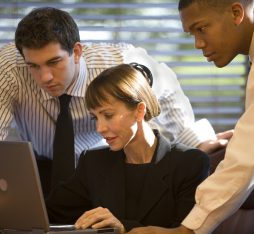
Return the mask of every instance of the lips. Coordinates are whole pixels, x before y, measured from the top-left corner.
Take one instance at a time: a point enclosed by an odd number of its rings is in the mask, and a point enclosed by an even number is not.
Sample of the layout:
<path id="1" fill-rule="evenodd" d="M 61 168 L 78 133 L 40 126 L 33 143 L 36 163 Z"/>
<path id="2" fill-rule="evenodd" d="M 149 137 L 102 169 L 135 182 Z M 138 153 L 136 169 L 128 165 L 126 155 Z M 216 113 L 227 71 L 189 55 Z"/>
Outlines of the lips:
<path id="1" fill-rule="evenodd" d="M 109 143 L 109 145 L 113 143 L 113 141 L 118 137 L 104 137 L 107 143 L 108 145 Z"/>
<path id="2" fill-rule="evenodd" d="M 51 86 L 46 86 L 47 89 L 52 90 L 50 89 L 54 89 L 58 86 L 56 85 L 49 85 Z"/>
<path id="3" fill-rule="evenodd" d="M 205 56 L 203 57 L 206 57 L 208 61 L 212 61 L 212 56 L 216 54 L 213 52 L 211 53 L 206 53 L 202 54 Z"/>
<path id="4" fill-rule="evenodd" d="M 62 92 L 61 94 L 62 90 L 59 86 L 55 85 L 51 85 L 49 86 L 50 85 L 42 87 L 44 90 L 45 91 L 50 95 L 53 96 L 58 96 L 62 94 Z"/>
<path id="5" fill-rule="evenodd" d="M 48 85 L 47 87 L 46 85 L 44 89 L 49 92 L 52 93 L 53 92 L 57 92 L 59 89 L 60 88 L 56 85 Z"/>

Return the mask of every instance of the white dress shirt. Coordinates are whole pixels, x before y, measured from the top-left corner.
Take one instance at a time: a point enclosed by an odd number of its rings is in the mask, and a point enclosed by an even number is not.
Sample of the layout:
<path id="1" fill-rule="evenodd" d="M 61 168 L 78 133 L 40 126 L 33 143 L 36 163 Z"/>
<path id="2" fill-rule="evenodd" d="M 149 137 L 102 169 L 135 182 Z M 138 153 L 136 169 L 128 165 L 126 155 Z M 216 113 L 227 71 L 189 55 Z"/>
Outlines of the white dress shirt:
<path id="1" fill-rule="evenodd" d="M 196 194 L 196 204 L 190 213 L 181 224 L 195 231 L 195 233 L 205 234 L 210 233 L 225 219 L 238 209 L 248 196 L 254 187 L 254 149 L 253 145 L 254 133 L 254 66 L 253 62 L 249 73 L 246 91 L 246 100 L 245 111 L 239 120 L 235 128 L 234 134 L 228 145 L 226 150 L 225 159 L 219 164 L 214 173 L 198 186 Z M 254 61 L 254 37 L 253 35 L 249 53 L 250 57 L 250 61 Z"/>

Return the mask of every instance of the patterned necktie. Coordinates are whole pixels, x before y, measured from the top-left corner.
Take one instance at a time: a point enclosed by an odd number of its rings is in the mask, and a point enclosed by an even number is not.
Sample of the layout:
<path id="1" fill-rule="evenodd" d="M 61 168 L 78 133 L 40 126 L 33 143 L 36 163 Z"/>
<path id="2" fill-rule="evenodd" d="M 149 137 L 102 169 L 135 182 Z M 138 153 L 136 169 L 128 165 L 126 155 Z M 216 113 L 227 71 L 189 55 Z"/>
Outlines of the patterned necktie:
<path id="1" fill-rule="evenodd" d="M 68 95 L 64 94 L 59 97 L 60 107 L 60 112 L 57 119 L 55 133 L 53 149 L 53 154 L 52 177 L 52 182 L 51 180 L 52 187 L 58 183 L 58 182 L 69 178 L 74 171 L 75 166 L 74 147 L 74 135 L 72 119 L 71 114 L 69 108 L 69 104 L 72 97 Z"/>

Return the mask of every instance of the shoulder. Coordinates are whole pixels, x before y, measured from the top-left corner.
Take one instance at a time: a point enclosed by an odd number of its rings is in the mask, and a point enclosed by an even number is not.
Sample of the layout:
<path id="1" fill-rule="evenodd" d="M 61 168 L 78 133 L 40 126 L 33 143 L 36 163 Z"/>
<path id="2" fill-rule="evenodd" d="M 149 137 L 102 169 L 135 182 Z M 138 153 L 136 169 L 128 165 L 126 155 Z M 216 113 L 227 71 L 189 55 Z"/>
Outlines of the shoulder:
<path id="1" fill-rule="evenodd" d="M 16 89 L 22 82 L 23 81 L 31 80 L 32 78 L 27 65 L 26 64 L 23 58 L 17 49 L 14 43 L 9 43 L 0 48 L 0 79 L 2 84 L 5 83 L 10 87 L 10 91 Z M 17 94 L 17 91 L 15 90 L 15 94 Z"/>
<path id="2" fill-rule="evenodd" d="M 188 181 L 196 181 L 198 185 L 202 180 L 204 180 L 209 174 L 210 164 L 208 155 L 202 151 L 198 149 L 189 147 L 181 144 L 178 144 L 173 147 L 171 152 L 171 156 L 169 160 L 169 164 L 172 172 L 179 184 L 184 183 L 188 183 Z"/>
<path id="3" fill-rule="evenodd" d="M 196 148 L 190 147 L 180 143 L 173 146 L 171 151 L 173 159 L 179 163 L 193 165 L 193 164 L 198 165 L 209 165 L 209 159 L 208 155 L 204 152 Z"/>
<path id="4" fill-rule="evenodd" d="M 86 63 L 89 69 L 89 66 L 93 66 L 111 65 L 109 66 L 115 65 L 121 63 L 123 63 L 125 50 L 126 51 L 127 51 L 135 47 L 131 44 L 121 43 L 114 44 L 110 43 L 93 43 L 89 44 L 85 44 L 83 48 L 83 55 L 85 59 Z"/>
<path id="5" fill-rule="evenodd" d="M 14 43 L 9 43 L 0 48 L 0 64 L 3 69 L 8 70 L 12 69 L 12 68 L 21 66 L 22 67 L 26 66 L 26 65 L 23 58 L 17 49 Z"/>
<path id="6" fill-rule="evenodd" d="M 187 153 L 187 154 L 191 153 L 195 153 L 199 155 L 206 155 L 206 153 L 202 151 L 197 148 L 189 146 L 186 145 L 181 143 L 177 143 L 177 144 L 172 145 L 172 151 L 173 151 L 185 154 Z"/>
<path id="7" fill-rule="evenodd" d="M 171 166 L 180 166 L 181 164 L 196 163 L 198 160 L 201 164 L 205 164 L 209 163 L 209 159 L 207 154 L 204 152 L 196 148 L 185 145 L 181 143 L 175 144 L 172 145 L 158 130 L 154 130 L 154 132 L 158 140 L 158 144 L 156 152 L 156 162 L 158 162 L 162 160 L 166 156 L 170 161 Z"/>
<path id="8" fill-rule="evenodd" d="M 83 46 L 83 51 L 89 51 L 91 52 L 96 50 L 97 51 L 106 52 L 110 51 L 115 52 L 119 51 L 128 50 L 133 48 L 135 47 L 131 44 L 125 43 L 88 43 Z"/>

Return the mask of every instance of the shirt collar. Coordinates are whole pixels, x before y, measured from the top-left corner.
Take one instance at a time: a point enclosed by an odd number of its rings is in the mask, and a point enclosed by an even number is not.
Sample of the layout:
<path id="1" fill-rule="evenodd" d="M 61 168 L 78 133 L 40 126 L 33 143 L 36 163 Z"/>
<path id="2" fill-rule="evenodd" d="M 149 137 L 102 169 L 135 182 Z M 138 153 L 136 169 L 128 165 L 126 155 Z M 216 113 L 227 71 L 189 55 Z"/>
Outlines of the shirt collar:
<path id="1" fill-rule="evenodd" d="M 254 32 L 252 38 L 252 39 L 249 51 L 249 61 L 252 62 L 254 58 Z"/>

